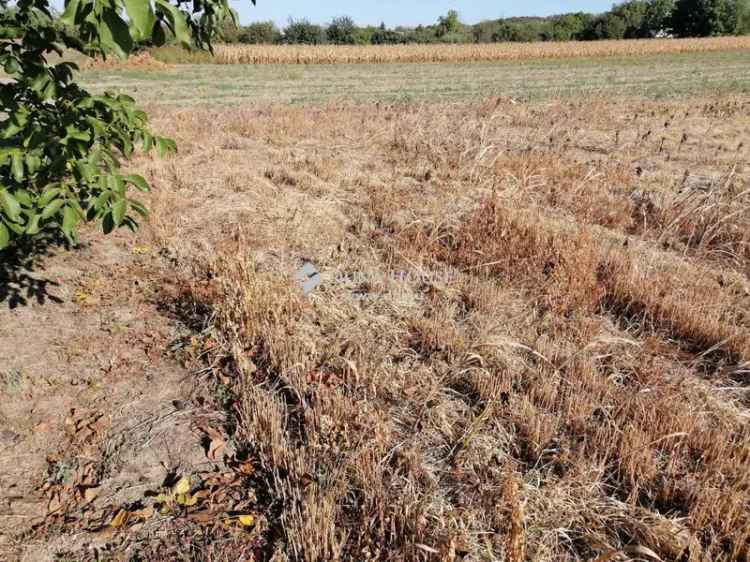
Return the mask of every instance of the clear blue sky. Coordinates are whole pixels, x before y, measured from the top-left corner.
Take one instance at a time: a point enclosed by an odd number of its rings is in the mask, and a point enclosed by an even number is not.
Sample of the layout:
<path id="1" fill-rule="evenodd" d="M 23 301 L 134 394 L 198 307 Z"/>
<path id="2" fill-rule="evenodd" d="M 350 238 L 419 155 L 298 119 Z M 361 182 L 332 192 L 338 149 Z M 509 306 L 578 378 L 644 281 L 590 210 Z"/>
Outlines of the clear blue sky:
<path id="1" fill-rule="evenodd" d="M 344 0 L 257 0 L 257 6 L 253 7 L 250 0 L 232 0 L 231 4 L 239 13 L 243 24 L 260 20 L 273 20 L 281 26 L 285 25 L 289 17 L 306 18 L 315 23 L 326 23 L 336 16 L 349 15 L 360 25 L 377 24 L 383 21 L 389 26 L 405 25 L 409 26 L 434 23 L 438 17 L 451 9 L 458 10 L 464 23 L 475 23 L 481 20 L 517 16 L 538 16 L 577 11 L 602 12 L 610 8 L 614 0 L 575 0 L 571 1 L 553 0 L 498 1 L 484 0 Z"/>

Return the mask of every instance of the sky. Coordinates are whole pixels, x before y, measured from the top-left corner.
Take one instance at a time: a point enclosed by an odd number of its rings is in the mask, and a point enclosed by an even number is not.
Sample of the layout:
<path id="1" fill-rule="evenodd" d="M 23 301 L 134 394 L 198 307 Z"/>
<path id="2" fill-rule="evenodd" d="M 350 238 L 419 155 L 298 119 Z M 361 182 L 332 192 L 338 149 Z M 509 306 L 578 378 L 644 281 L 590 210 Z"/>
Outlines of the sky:
<path id="1" fill-rule="evenodd" d="M 516 16 L 539 16 L 578 11 L 603 12 L 611 7 L 613 0 L 527 0 L 520 2 L 516 0 L 373 0 L 258 0 L 254 8 L 249 0 L 231 0 L 232 7 L 238 11 L 243 24 L 255 21 L 273 20 L 281 27 L 285 26 L 289 18 L 306 18 L 314 23 L 327 23 L 334 17 L 345 15 L 351 16 L 358 25 L 378 25 L 382 20 L 387 26 L 430 24 L 451 9 L 457 9 L 464 23 L 475 23 L 482 20 Z"/>

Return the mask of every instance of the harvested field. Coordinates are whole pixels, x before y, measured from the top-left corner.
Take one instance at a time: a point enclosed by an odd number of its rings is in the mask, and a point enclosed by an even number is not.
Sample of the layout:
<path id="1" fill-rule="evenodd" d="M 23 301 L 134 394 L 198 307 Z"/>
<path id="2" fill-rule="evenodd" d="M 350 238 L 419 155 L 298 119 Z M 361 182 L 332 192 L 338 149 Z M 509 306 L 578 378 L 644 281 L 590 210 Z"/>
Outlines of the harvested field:
<path id="1" fill-rule="evenodd" d="M 119 533 L 113 543 L 119 552 L 136 537 L 142 559 L 164 558 L 189 536 L 213 537 L 211 560 L 258 560 L 613 560 L 639 557 L 666 560 L 746 560 L 750 552 L 750 493 L 746 481 L 750 469 L 747 382 L 750 343 L 748 97 L 663 101 L 632 100 L 514 104 L 501 100 L 482 103 L 214 110 L 158 110 L 158 128 L 177 137 L 183 151 L 169 163 L 142 158 L 136 166 L 154 181 L 153 218 L 138 240 L 166 256 L 177 279 L 163 297 L 166 307 L 195 330 L 193 364 L 225 400 L 224 437 L 254 469 L 244 482 L 253 492 L 254 527 L 247 539 L 218 525 L 173 516 L 160 520 L 174 534 Z M 294 276 L 305 261 L 319 269 L 322 283 L 307 295 Z"/>
<path id="2" fill-rule="evenodd" d="M 107 238 L 87 228 L 80 250 L 48 246 L 22 263 L 0 262 L 0 549 L 7 560 L 284 561 L 587 561 L 740 562 L 750 560 L 750 386 L 750 68 L 741 39 L 623 42 L 609 58 L 403 65 L 162 65 L 145 56 L 131 68 L 96 64 L 83 73 L 94 90 L 119 87 L 144 101 L 159 133 L 175 137 L 181 151 L 167 160 L 138 156 L 128 168 L 145 176 L 155 189 L 142 197 L 152 216 L 134 235 L 121 230 Z M 633 58 L 621 50 L 660 47 L 696 50 Z"/>
<path id="3" fill-rule="evenodd" d="M 492 96 L 504 96 L 524 100 L 556 100 L 562 98 L 586 98 L 634 96 L 658 98 L 737 94 L 750 92 L 750 57 L 746 50 L 701 53 L 591 59 L 566 59 L 434 64 L 430 63 L 323 65 L 224 65 L 194 64 L 172 65 L 164 69 L 136 66 L 93 67 L 82 74 L 86 85 L 98 92 L 108 89 L 129 93 L 142 103 L 177 106 L 195 105 L 226 106 L 284 103 L 309 105 L 348 102 L 380 102 L 406 104 L 421 101 L 485 100 Z"/>
<path id="4" fill-rule="evenodd" d="M 331 45 L 217 45 L 213 62 L 220 64 L 375 64 L 385 63 L 507 61 L 601 57 L 621 57 L 687 53 L 700 53 L 733 50 L 746 50 L 750 48 L 750 36 L 679 39 L 656 39 L 617 41 L 510 43 L 472 44 L 449 44 L 369 45 L 365 46 Z M 212 59 L 198 53 L 198 61 L 192 53 L 184 52 L 181 56 L 178 49 L 169 48 L 155 51 L 155 56 L 173 62 L 208 62 Z"/>

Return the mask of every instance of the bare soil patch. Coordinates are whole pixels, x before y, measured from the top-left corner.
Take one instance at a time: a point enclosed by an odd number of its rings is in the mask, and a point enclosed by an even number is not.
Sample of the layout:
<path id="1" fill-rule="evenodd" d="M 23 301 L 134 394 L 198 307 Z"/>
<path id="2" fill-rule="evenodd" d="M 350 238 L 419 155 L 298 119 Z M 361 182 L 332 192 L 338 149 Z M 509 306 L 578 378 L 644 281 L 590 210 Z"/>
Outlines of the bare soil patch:
<path id="1" fill-rule="evenodd" d="M 103 239 L 90 232 L 91 244 L 75 251 L 53 246 L 29 268 L 4 266 L 0 359 L 0 418 L 3 454 L 0 458 L 0 539 L 6 559 L 51 560 L 56 550 L 77 536 L 66 537 L 59 545 L 52 539 L 61 525 L 74 530 L 106 527 L 116 507 L 141 498 L 144 490 L 159 488 L 170 472 L 194 470 L 193 463 L 205 461 L 199 437 L 191 429 L 192 406 L 177 407 L 191 396 L 192 384 L 187 371 L 167 354 L 168 346 L 180 333 L 165 315 L 158 313 L 158 298 L 166 279 L 154 250 L 123 234 Z"/>

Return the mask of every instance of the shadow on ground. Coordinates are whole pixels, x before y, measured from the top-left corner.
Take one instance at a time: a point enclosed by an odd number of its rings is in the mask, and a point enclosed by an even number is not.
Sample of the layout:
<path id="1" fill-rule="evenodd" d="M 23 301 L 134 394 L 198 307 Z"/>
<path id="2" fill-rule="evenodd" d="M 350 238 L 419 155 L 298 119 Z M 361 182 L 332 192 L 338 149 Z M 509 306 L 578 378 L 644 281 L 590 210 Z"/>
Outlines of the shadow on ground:
<path id="1" fill-rule="evenodd" d="M 64 247 L 64 242 L 58 237 L 51 235 L 42 237 L 13 246 L 0 252 L 0 304 L 12 309 L 34 303 L 43 304 L 50 302 L 61 303 L 60 299 L 49 293 L 49 289 L 58 285 L 54 281 L 41 277 L 35 272 L 40 266 L 44 259 L 53 255 L 57 249 Z"/>

